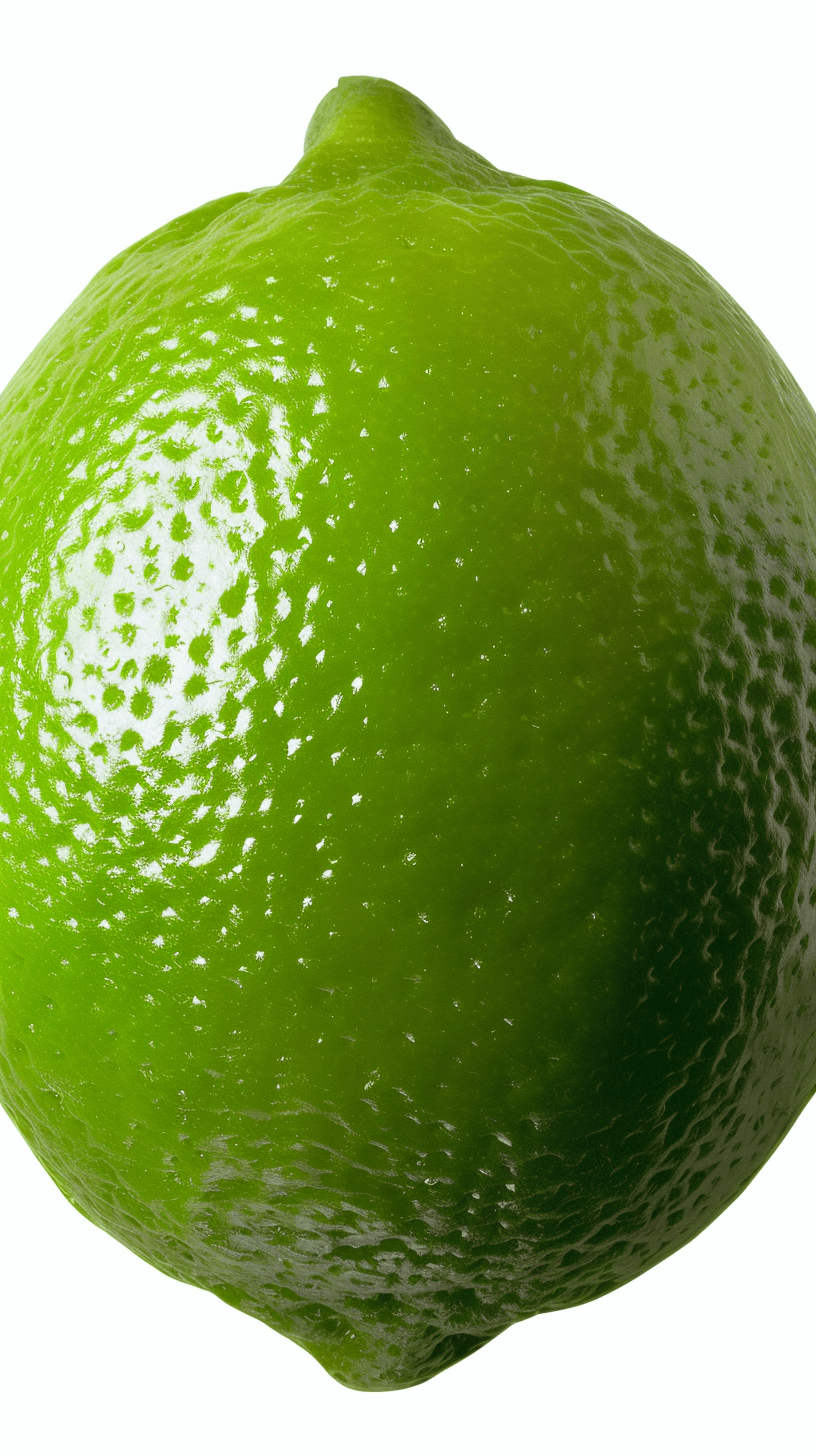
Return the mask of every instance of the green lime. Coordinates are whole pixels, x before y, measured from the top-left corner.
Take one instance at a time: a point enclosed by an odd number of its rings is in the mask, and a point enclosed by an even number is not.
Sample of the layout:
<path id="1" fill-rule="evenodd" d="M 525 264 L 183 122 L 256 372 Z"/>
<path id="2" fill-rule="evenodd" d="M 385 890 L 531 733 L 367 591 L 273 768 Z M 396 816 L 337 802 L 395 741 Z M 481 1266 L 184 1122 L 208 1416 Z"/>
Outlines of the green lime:
<path id="1" fill-rule="evenodd" d="M 317 108 L 302 161 L 281 185 L 222 199 L 176 220 L 111 261 L 35 350 L 0 400 L 0 916 L 0 1086 L 4 1106 L 75 1207 L 160 1269 L 211 1291 L 305 1346 L 340 1380 L 364 1390 L 421 1382 L 524 1317 L 590 1300 L 632 1279 L 696 1235 L 747 1185 L 801 1110 L 816 1085 L 814 710 L 816 635 L 816 418 L 760 331 L 698 265 L 629 217 L 578 189 L 501 172 L 461 144 L 420 101 L 387 81 L 347 77 Z"/>

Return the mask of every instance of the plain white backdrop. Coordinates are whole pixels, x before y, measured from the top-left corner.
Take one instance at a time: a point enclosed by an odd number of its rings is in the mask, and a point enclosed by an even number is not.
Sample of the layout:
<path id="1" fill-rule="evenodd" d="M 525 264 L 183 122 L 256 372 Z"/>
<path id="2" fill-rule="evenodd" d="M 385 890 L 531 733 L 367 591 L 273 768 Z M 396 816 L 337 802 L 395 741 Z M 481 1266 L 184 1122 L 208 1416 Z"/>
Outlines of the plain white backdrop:
<path id="1" fill-rule="evenodd" d="M 502 1 L 411 0 L 410 6 L 356 1 L 154 0 L 2 5 L 0 112 L 0 387 L 97 269 L 131 241 L 210 198 L 279 181 L 300 156 L 303 133 L 316 103 L 342 74 L 379 74 L 418 93 L 464 141 L 508 171 L 568 181 L 608 199 L 693 255 L 730 291 L 769 337 L 811 399 L 816 401 L 812 45 L 805 5 L 644 0 Z M 8 1456 L 274 1455 L 365 1456 L 507 1451 L 583 1453 L 751 1453 L 812 1449 L 816 1291 L 816 1108 L 813 1104 L 743 1197 L 695 1242 L 632 1285 L 589 1306 L 527 1322 L 422 1388 L 390 1395 L 360 1395 L 338 1387 L 304 1352 L 211 1297 L 161 1276 L 86 1222 L 64 1200 L 0 1113 L 0 1429 Z"/>

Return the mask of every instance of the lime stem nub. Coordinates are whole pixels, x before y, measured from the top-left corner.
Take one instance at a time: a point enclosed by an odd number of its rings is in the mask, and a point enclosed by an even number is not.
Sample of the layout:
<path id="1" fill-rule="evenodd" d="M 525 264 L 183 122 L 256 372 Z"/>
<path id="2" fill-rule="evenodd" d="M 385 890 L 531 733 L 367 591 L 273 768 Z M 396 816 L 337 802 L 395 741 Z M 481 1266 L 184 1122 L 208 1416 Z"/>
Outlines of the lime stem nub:
<path id="1" fill-rule="evenodd" d="M 323 98 L 309 123 L 304 143 L 304 153 L 327 143 L 352 147 L 397 146 L 405 150 L 438 146 L 454 149 L 458 145 L 452 133 L 426 105 L 410 92 L 387 80 L 363 76 L 341 77 L 336 87 Z"/>

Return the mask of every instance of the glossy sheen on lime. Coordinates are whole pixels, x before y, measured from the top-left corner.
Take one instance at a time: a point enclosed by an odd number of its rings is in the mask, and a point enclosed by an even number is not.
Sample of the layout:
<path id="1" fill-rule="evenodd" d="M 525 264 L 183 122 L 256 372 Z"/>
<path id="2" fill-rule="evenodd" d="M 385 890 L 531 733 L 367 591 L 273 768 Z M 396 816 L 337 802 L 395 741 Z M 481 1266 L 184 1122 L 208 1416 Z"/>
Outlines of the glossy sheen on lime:
<path id="1" fill-rule="evenodd" d="M 468 150 L 414 97 L 385 81 L 350 78 L 320 105 L 301 162 L 281 185 L 216 201 L 139 242 L 102 270 L 5 390 L 0 421 L 1 1084 L 3 1101 L 40 1159 L 78 1209 L 163 1270 L 204 1287 L 302 1343 L 339 1379 L 363 1389 L 391 1389 L 425 1379 L 522 1317 L 592 1299 L 636 1276 L 698 1233 L 747 1184 L 799 1113 L 815 1086 L 813 661 L 816 654 L 816 419 L 768 341 L 700 267 L 630 218 L 581 190 L 502 173 Z"/>

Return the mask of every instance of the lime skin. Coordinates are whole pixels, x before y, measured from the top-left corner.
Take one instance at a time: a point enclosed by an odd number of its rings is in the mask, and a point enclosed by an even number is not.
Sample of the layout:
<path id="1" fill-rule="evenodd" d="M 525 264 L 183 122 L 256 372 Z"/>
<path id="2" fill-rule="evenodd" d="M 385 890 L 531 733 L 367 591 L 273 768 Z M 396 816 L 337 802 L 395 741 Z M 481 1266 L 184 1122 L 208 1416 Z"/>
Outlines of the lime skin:
<path id="1" fill-rule="evenodd" d="M 815 1087 L 813 665 L 816 652 L 816 416 L 773 349 L 736 304 L 689 258 L 610 205 L 574 188 L 502 173 L 460 144 L 420 101 L 387 82 L 348 77 L 318 108 L 302 161 L 281 185 L 223 199 L 171 223 L 110 262 L 45 338 L 0 398 L 0 917 L 0 1096 L 39 1159 L 80 1212 L 163 1271 L 211 1291 L 305 1346 L 339 1380 L 365 1391 L 422 1382 L 523 1317 L 588 1301 L 631 1280 L 695 1236 L 748 1184 L 791 1125 Z"/>

